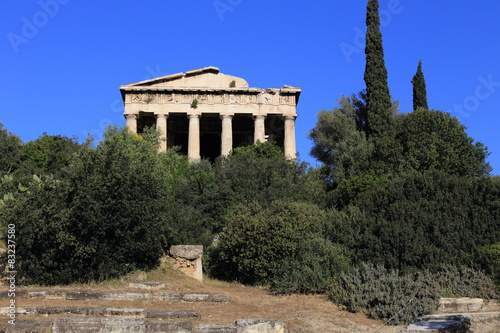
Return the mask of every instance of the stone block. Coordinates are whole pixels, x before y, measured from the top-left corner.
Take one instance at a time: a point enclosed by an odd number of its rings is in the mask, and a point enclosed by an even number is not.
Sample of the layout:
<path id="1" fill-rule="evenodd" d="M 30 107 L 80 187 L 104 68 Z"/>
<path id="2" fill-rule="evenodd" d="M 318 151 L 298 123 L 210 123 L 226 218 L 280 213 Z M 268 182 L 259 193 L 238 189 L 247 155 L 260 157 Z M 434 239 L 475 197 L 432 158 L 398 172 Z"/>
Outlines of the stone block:
<path id="1" fill-rule="evenodd" d="M 103 293 L 102 299 L 124 300 L 132 300 L 143 299 L 147 299 L 152 297 L 152 294 L 148 293 L 143 293 L 123 292 L 116 292 L 112 293 Z"/>
<path id="2" fill-rule="evenodd" d="M 180 311 L 158 310 L 145 310 L 146 316 L 146 318 L 167 319 L 200 319 L 201 317 L 199 313 L 195 311 Z"/>
<path id="3" fill-rule="evenodd" d="M 203 246 L 201 245 L 175 245 L 177 246 L 172 246 L 169 251 L 171 256 L 175 258 L 181 258 L 189 260 L 193 260 L 201 258 L 203 254 Z"/>
<path id="4" fill-rule="evenodd" d="M 149 290 L 157 290 L 165 287 L 167 285 L 163 282 L 131 282 L 133 283 L 129 283 L 129 287 L 134 288 Z"/>
<path id="5" fill-rule="evenodd" d="M 52 321 L 34 320 L 22 320 L 16 319 L 16 325 L 7 324 L 0 328 L 0 332 L 18 333 L 35 332 L 39 333 L 52 332 Z"/>
<path id="6" fill-rule="evenodd" d="M 172 301 L 178 301 L 182 299 L 181 295 L 178 293 L 160 292 L 156 292 L 152 294 L 153 298 L 158 299 Z"/>
<path id="7" fill-rule="evenodd" d="M 104 311 L 104 316 L 113 316 L 132 317 L 144 317 L 145 313 L 144 309 L 130 308 L 105 308 Z"/>
<path id="8" fill-rule="evenodd" d="M 146 332 L 156 332 L 177 333 L 192 333 L 192 326 L 191 322 L 171 322 L 155 321 L 153 322 L 146 322 L 145 326 L 146 328 Z"/>
<path id="9" fill-rule="evenodd" d="M 222 303 L 229 302 L 231 299 L 229 295 L 219 294 L 210 294 L 208 300 L 210 302 Z"/>
<path id="10" fill-rule="evenodd" d="M 178 311 L 177 314 L 178 318 L 181 319 L 200 319 L 201 317 L 201 316 L 198 312 L 194 311 L 185 310 L 183 311 Z"/>
<path id="11" fill-rule="evenodd" d="M 485 304 L 483 299 L 477 298 L 470 298 L 467 297 L 463 298 L 441 298 L 439 302 L 439 311 L 447 313 L 456 312 L 473 312 L 481 310 Z"/>
<path id="12" fill-rule="evenodd" d="M 179 269 L 185 274 L 198 280 L 199 281 L 203 281 L 202 257 L 203 253 L 203 246 L 199 245 L 178 245 L 170 247 L 170 258 L 165 259 L 167 262 L 171 262 L 175 269 Z"/>
<path id="13" fill-rule="evenodd" d="M 101 332 L 104 326 L 101 318 L 58 318 L 53 321 L 53 333 L 72 333 L 74 332 L 87 333 Z"/>
<path id="14" fill-rule="evenodd" d="M 147 311 L 146 309 L 146 318 L 157 319 L 176 319 L 178 318 L 177 313 L 176 311 L 164 310 L 152 310 L 148 309 Z"/>
<path id="15" fill-rule="evenodd" d="M 43 291 L 38 291 L 28 292 L 28 297 L 30 298 L 51 299 L 65 299 L 66 295 L 66 291 L 64 290 L 47 290 Z"/>
<path id="16" fill-rule="evenodd" d="M 236 321 L 237 333 L 288 333 L 284 323 L 280 321 L 274 320 L 265 319 L 257 318 L 251 319 L 240 319 Z"/>
<path id="17" fill-rule="evenodd" d="M 207 294 L 189 293 L 188 294 L 184 294 L 182 297 L 182 300 L 188 302 L 205 302 L 209 301 L 210 296 L 211 295 Z"/>
<path id="18" fill-rule="evenodd" d="M 96 291 L 88 291 L 83 290 L 79 291 L 67 291 L 66 294 L 66 299 L 69 300 L 80 300 L 95 299 L 99 299 L 103 297 L 103 293 Z"/>
<path id="19" fill-rule="evenodd" d="M 23 297 L 24 297 L 28 294 L 27 291 L 23 290 L 16 290 L 16 298 Z M 0 292 L 0 299 L 3 299 L 10 298 L 8 294 L 9 294 L 9 291 L 4 291 Z"/>
<path id="20" fill-rule="evenodd" d="M 58 318 L 53 321 L 53 333 L 77 333 L 112 332 L 120 333 L 123 332 L 146 332 L 144 319 L 140 318 Z"/>
<path id="21" fill-rule="evenodd" d="M 237 329 L 236 325 L 232 324 L 233 325 L 200 325 L 196 327 L 193 331 L 193 333 L 237 333 Z"/>

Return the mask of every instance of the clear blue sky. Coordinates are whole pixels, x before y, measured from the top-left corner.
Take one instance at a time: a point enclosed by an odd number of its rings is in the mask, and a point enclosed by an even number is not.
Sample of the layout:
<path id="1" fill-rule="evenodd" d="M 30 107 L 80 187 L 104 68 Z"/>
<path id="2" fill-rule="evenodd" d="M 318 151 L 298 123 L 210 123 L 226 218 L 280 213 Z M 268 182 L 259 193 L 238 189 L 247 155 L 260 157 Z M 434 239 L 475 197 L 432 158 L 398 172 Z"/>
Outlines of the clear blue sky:
<path id="1" fill-rule="evenodd" d="M 89 131 L 99 138 L 106 123 L 125 124 L 118 86 L 150 78 L 208 66 L 218 66 L 223 73 L 243 77 L 252 87 L 271 88 L 292 85 L 304 89 L 298 106 L 297 145 L 301 160 L 316 164 L 309 154 L 312 143 L 305 134 L 313 128 L 318 110 L 332 108 L 340 96 L 358 92 L 363 89 L 365 12 L 366 0 L 333 1 L 329 0 L 303 1 L 226 0 L 180 1 L 151 0 L 147 1 L 5 0 L 0 3 L 0 91 L 1 97 L 0 122 L 26 142 L 37 138 L 44 132 L 84 139 Z M 500 172 L 500 142 L 497 128 L 500 122 L 500 2 L 491 0 L 474 2 L 467 0 L 380 0 L 383 39 L 391 93 L 399 101 L 402 113 L 412 109 L 412 87 L 410 82 L 421 58 L 427 85 L 429 106 L 434 109 L 449 111 L 468 127 L 468 135 L 488 146 L 494 175 Z"/>

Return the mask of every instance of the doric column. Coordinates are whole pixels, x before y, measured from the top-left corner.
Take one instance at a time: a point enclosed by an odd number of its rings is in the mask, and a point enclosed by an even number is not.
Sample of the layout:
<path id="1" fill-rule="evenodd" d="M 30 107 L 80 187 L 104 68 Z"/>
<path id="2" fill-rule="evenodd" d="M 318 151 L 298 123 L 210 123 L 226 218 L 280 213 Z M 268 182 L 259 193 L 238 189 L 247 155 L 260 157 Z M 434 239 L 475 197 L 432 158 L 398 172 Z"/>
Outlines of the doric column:
<path id="1" fill-rule="evenodd" d="M 138 115 L 136 114 L 125 114 L 126 121 L 126 125 L 131 132 L 135 134 L 137 133 L 137 121 Z"/>
<path id="2" fill-rule="evenodd" d="M 256 115 L 254 118 L 254 142 L 255 144 L 258 140 L 262 143 L 266 142 L 265 141 L 265 116 L 261 115 Z"/>
<path id="3" fill-rule="evenodd" d="M 285 123 L 284 138 L 284 151 L 285 157 L 291 159 L 295 159 L 296 157 L 296 152 L 295 129 L 295 117 L 293 116 L 287 116 L 286 115 L 284 125 Z"/>
<path id="4" fill-rule="evenodd" d="M 228 156 L 231 150 L 232 150 L 233 142 L 232 123 L 232 119 L 233 115 L 231 114 L 223 114 L 225 115 L 221 115 L 222 122 L 221 145 L 221 155 L 224 156 Z"/>
<path id="5" fill-rule="evenodd" d="M 160 135 L 159 140 L 160 138 L 159 152 L 166 152 L 167 150 L 167 122 L 168 114 L 156 114 L 156 128 L 160 133 Z"/>
<path id="6" fill-rule="evenodd" d="M 189 160 L 194 161 L 201 159 L 200 152 L 200 114 L 188 114 L 189 122 L 188 150 L 188 156 Z"/>

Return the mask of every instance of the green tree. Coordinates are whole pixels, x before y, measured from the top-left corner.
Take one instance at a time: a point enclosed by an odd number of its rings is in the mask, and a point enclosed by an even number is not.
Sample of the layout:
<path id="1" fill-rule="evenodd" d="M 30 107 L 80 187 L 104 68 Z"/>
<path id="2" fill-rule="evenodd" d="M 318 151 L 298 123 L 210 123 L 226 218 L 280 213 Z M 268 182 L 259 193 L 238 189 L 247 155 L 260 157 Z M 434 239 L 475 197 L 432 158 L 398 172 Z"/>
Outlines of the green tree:
<path id="1" fill-rule="evenodd" d="M 366 172 L 370 166 L 370 161 L 373 151 L 373 144 L 366 139 L 365 132 L 357 129 L 355 117 L 347 111 L 345 107 L 338 107 L 331 111 L 322 110 L 318 114 L 318 118 L 315 128 L 310 131 L 309 137 L 313 140 L 314 144 L 310 154 L 324 164 L 328 178 L 334 185 L 355 175 Z M 344 98 L 340 100 L 340 105 L 351 105 Z"/>
<path id="2" fill-rule="evenodd" d="M 170 212 L 174 210 L 169 192 L 171 180 L 164 163 L 166 155 L 157 153 L 157 146 L 152 139 L 157 134 L 146 132 L 144 136 L 133 135 L 125 128 L 109 127 L 102 142 L 94 149 L 89 145 L 79 151 L 70 166 L 64 178 L 60 179 L 50 176 L 34 177 L 27 191 L 16 195 L 16 200 L 8 200 L 0 211 L 0 221 L 7 224 L 14 223 L 18 234 L 19 275 L 30 283 L 47 284 L 64 284 L 76 282 L 98 281 L 122 275 L 135 269 L 148 269 L 156 266 L 161 255 L 171 239 L 172 216 Z"/>
<path id="3" fill-rule="evenodd" d="M 0 176 L 3 174 L 8 174 L 12 172 L 17 169 L 20 164 L 20 153 L 23 147 L 23 143 L 19 137 L 9 132 L 8 130 L 3 128 L 3 124 L 0 122 Z"/>
<path id="4" fill-rule="evenodd" d="M 70 138 L 58 135 L 47 135 L 45 132 L 42 136 L 35 140 L 27 143 L 23 148 L 20 155 L 22 162 L 22 166 L 19 171 L 18 175 L 22 178 L 23 175 L 28 176 L 32 174 L 53 174 L 58 177 L 63 170 L 70 164 L 74 156 L 79 150 L 83 148 L 74 138 Z"/>
<path id="5" fill-rule="evenodd" d="M 426 84 L 424 76 L 422 69 L 422 61 L 419 61 L 416 74 L 414 76 L 411 82 L 413 86 L 413 110 L 417 110 L 421 108 L 428 110 Z"/>
<path id="6" fill-rule="evenodd" d="M 339 197 L 345 192 L 351 197 L 348 205 L 342 208 L 342 213 L 332 220 L 328 238 L 333 242 L 342 244 L 354 251 L 354 262 L 369 262 L 404 271 L 427 268 L 435 269 L 444 264 L 463 265 L 479 268 L 485 261 L 483 247 L 496 243 L 500 239 L 498 199 L 498 189 L 489 177 L 479 178 L 457 176 L 436 170 L 432 171 L 402 173 L 388 176 L 384 179 L 360 179 L 338 187 Z"/>
<path id="7" fill-rule="evenodd" d="M 392 116 L 390 112 L 391 100 L 387 79 L 388 74 L 385 65 L 382 38 L 380 27 L 379 4 L 378 0 L 369 0 L 367 6 L 366 23 L 367 27 L 365 53 L 366 57 L 366 62 L 364 78 L 366 84 L 367 132 L 369 136 L 378 136 L 385 135 L 391 128 L 391 124 Z"/>
<path id="8" fill-rule="evenodd" d="M 431 110 L 420 109 L 411 113 L 396 117 L 396 137 L 402 148 L 402 161 L 404 169 L 410 169 L 422 171 L 427 170 L 440 170 L 452 174 L 464 176 L 484 176 L 490 174 L 491 168 L 486 160 L 489 154 L 486 147 L 481 142 L 475 142 L 465 131 L 466 127 L 448 113 Z"/>

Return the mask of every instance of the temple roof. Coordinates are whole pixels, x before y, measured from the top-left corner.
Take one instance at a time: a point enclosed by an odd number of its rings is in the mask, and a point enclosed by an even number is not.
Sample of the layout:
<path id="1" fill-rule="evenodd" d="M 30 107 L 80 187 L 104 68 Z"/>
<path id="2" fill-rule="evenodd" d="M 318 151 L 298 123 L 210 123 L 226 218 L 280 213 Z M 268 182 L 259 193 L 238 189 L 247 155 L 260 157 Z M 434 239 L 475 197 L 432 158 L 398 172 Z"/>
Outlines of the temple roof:
<path id="1" fill-rule="evenodd" d="M 120 89 L 129 90 L 126 88 L 147 87 L 165 87 L 188 88 L 229 88 L 233 80 L 236 88 L 248 88 L 248 84 L 244 79 L 237 77 L 220 73 L 219 68 L 211 66 L 203 68 L 189 71 L 182 73 L 178 73 L 129 84 L 121 86 Z"/>

